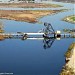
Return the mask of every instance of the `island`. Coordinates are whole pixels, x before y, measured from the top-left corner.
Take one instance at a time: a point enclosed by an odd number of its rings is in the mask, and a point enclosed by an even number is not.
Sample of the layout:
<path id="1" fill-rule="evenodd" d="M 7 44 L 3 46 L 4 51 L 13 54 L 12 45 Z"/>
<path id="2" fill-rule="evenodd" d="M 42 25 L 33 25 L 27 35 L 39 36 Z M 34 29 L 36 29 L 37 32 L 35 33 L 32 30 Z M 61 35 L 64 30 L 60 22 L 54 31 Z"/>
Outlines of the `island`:
<path id="1" fill-rule="evenodd" d="M 64 21 L 69 22 L 75 24 L 75 15 L 71 15 L 71 16 L 66 17 L 63 19 Z"/>
<path id="2" fill-rule="evenodd" d="M 75 42 L 71 44 L 68 49 L 66 53 L 65 54 L 66 60 L 65 58 L 66 63 L 63 67 L 61 72 L 60 75 L 75 75 Z"/>
<path id="3" fill-rule="evenodd" d="M 20 21 L 28 22 L 32 23 L 36 23 L 38 20 L 38 18 L 42 18 L 41 17 L 54 14 L 65 11 L 65 9 L 60 9 L 62 10 L 0 10 L 0 18 L 3 19 L 13 20 Z"/>

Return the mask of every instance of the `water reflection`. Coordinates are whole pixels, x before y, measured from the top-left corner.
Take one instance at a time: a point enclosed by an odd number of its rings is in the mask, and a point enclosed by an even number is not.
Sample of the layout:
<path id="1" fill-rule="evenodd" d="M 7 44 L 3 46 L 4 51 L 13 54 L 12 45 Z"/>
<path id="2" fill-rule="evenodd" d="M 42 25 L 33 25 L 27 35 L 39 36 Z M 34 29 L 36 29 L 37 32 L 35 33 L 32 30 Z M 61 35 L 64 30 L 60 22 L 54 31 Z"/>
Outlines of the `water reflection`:
<path id="1" fill-rule="evenodd" d="M 50 48 L 55 40 L 56 39 L 44 39 L 43 42 L 44 46 L 43 44 L 44 49 Z"/>
<path id="2" fill-rule="evenodd" d="M 2 41 L 6 39 L 11 39 L 9 40 L 14 39 L 20 39 L 23 41 L 30 40 L 42 40 L 43 42 L 43 47 L 44 49 L 51 48 L 52 45 L 55 40 L 56 39 L 51 38 L 53 39 L 41 38 L 28 38 L 25 40 L 23 40 L 21 38 L 23 37 L 5 37 L 0 35 L 0 41 Z"/>

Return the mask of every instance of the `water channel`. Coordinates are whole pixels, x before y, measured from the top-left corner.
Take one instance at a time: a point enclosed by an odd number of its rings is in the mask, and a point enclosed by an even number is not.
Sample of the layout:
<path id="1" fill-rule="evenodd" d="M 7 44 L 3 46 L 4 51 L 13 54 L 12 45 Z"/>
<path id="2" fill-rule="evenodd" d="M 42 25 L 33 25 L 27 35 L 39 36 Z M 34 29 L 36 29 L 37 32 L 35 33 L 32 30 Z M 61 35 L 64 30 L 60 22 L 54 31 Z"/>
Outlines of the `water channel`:
<path id="1" fill-rule="evenodd" d="M 14 75 L 59 75 L 60 71 L 61 71 L 62 67 L 65 63 L 65 59 L 64 55 L 68 48 L 71 43 L 74 42 L 74 39 L 72 38 L 65 39 L 67 38 L 59 40 L 53 40 L 53 42 L 52 46 L 46 47 L 45 46 L 44 40 L 24 40 L 24 41 L 20 39 L 6 39 L 2 41 L 0 41 L 0 72 L 4 73 L 7 72 L 14 73 Z M 61 5 L 64 5 L 64 7 L 59 8 L 62 9 L 71 9 L 68 11 L 63 12 L 53 15 L 49 15 L 39 19 L 39 22 L 43 22 L 41 23 L 47 22 L 52 24 L 52 25 L 55 30 L 61 30 L 61 31 L 66 28 L 74 29 L 74 24 L 69 23 L 64 21 L 62 21 L 62 17 L 63 18 L 66 16 L 73 15 L 75 10 L 74 9 L 74 4 L 68 3 L 60 3 L 62 2 L 58 3 Z M 36 24 L 30 23 L 17 21 L 2 19 L 0 19 L 1 22 L 3 23 L 5 32 L 37 32 L 42 28 L 44 27 L 43 24 L 35 23 Z M 41 7 L 40 9 L 38 8 L 28 8 L 28 10 L 41 10 Z M 23 10 L 27 10 L 27 8 L 22 8 Z M 52 2 L 50 3 L 54 3 L 59 4 L 57 3 L 59 2 Z M 10 9 L 8 8 L 3 8 L 4 9 Z M 53 8 L 48 8 L 49 10 Z M 3 9 L 1 7 L 0 11 L 1 10 Z M 21 10 L 21 8 L 18 9 Z M 44 7 L 43 10 L 45 9 L 46 10 Z M 16 7 L 15 10 L 17 9 Z"/>

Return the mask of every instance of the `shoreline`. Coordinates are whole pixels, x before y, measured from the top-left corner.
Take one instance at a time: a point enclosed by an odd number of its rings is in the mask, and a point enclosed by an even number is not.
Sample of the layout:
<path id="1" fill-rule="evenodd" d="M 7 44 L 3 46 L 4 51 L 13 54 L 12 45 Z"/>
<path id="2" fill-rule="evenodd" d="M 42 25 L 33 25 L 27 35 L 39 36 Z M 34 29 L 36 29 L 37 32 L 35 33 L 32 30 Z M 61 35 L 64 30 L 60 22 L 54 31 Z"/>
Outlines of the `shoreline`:
<path id="1" fill-rule="evenodd" d="M 75 73 L 75 42 L 73 43 L 69 46 L 68 50 L 65 54 L 66 59 L 65 57 L 65 59 L 66 63 L 63 67 L 61 72 L 60 75 L 74 75 Z"/>
<path id="2" fill-rule="evenodd" d="M 34 23 L 38 22 L 38 19 L 47 15 L 50 15 L 57 14 L 57 13 L 65 11 L 65 9 L 61 10 L 0 10 L 0 19 L 5 19 L 10 20 L 21 21 L 25 22 Z M 5 14 L 5 12 L 6 12 L 6 13 Z"/>

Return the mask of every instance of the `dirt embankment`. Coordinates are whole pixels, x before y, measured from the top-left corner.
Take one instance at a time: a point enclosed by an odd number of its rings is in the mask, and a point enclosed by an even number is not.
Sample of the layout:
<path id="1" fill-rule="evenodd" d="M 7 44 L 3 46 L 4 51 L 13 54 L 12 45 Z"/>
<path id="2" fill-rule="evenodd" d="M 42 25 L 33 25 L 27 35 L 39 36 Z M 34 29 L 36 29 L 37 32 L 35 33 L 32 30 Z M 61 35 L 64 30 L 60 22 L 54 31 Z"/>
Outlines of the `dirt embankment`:
<path id="1" fill-rule="evenodd" d="M 68 50 L 65 55 L 66 57 L 66 62 L 65 67 L 64 65 L 60 75 L 75 75 L 75 43 L 72 43 L 68 49 Z"/>

